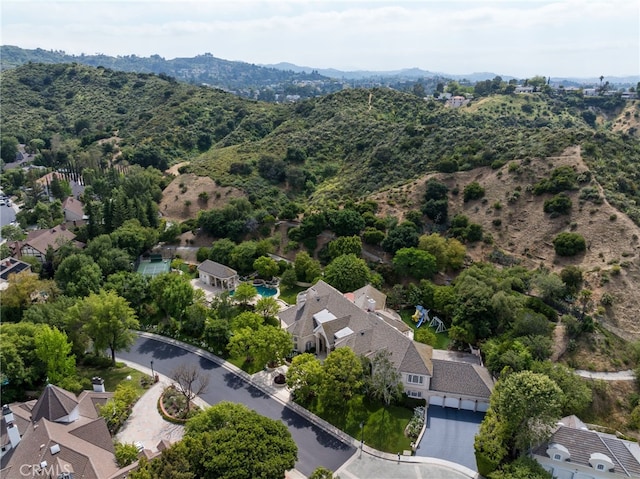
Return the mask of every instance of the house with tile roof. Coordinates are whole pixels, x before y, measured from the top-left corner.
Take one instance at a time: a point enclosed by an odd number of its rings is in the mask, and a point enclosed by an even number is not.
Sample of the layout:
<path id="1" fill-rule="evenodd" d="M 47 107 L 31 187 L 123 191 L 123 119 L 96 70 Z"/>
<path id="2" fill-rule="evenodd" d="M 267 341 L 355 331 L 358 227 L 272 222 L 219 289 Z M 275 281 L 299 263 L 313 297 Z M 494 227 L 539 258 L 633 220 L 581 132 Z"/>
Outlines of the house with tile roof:
<path id="1" fill-rule="evenodd" d="M 239 283 L 239 277 L 237 272 L 228 266 L 207 259 L 198 266 L 199 280 L 206 285 L 216 288 L 220 288 L 226 290 L 234 290 Z"/>
<path id="2" fill-rule="evenodd" d="M 394 312 L 385 309 L 386 295 L 369 285 L 354 292 L 343 294 L 325 282 L 319 281 L 314 285 L 298 295 L 296 304 L 278 313 L 281 323 L 292 335 L 296 352 L 314 352 L 318 357 L 323 358 L 338 347 L 349 347 L 358 355 L 371 358 L 380 350 L 386 349 L 391 355 L 390 359 L 402 376 L 404 391 L 410 397 L 427 399 L 429 403 L 459 408 L 486 411 L 494 382 L 486 369 L 476 363 L 477 357 L 459 359 L 453 355 L 435 353 L 431 346 L 413 341 L 412 331 Z"/>
<path id="3" fill-rule="evenodd" d="M 59 479 L 81 478 L 92 479 L 120 479 L 126 477 L 126 471 L 117 466 L 113 442 L 104 419 L 98 415 L 96 405 L 105 403 L 113 393 L 86 391 L 77 397 L 68 391 L 53 385 L 47 385 L 38 400 L 3 406 L 0 433 L 2 455 L 0 461 L 0 476 L 4 479 L 13 479 L 36 476 L 52 477 Z"/>
<path id="4" fill-rule="evenodd" d="M 532 451 L 532 457 L 538 461 L 544 469 L 552 473 L 554 478 L 563 479 L 595 479 L 636 478 L 640 477 L 640 447 L 639 443 L 623 440 L 613 435 L 591 430 L 575 416 L 569 416 L 564 418 L 557 424 L 557 428 L 548 441 L 540 445 Z"/>

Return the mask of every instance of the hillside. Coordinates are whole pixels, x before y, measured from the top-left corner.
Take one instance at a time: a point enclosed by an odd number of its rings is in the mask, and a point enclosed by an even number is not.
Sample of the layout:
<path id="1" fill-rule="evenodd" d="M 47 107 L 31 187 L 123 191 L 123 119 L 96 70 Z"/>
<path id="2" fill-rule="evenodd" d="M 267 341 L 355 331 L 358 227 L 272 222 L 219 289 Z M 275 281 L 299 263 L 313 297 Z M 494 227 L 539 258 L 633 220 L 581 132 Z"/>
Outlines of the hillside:
<path id="1" fill-rule="evenodd" d="M 469 245 L 467 252 L 474 261 L 496 261 L 495 251 L 499 251 L 511 264 L 519 264 L 529 269 L 544 268 L 559 273 L 566 265 L 576 265 L 585 272 L 585 286 L 594 292 L 593 302 L 600 305 L 604 294 L 613 296 L 612 304 L 601 310 L 603 323 L 619 336 L 631 340 L 640 339 L 640 326 L 637 321 L 637 313 L 640 309 L 640 228 L 603 199 L 601 205 L 582 199 L 580 190 L 567 192 L 573 203 L 570 214 L 554 218 L 543 210 L 544 202 L 554 195 L 548 194 L 534 196 L 530 187 L 547 176 L 552 169 L 564 166 L 574 168 L 579 174 L 589 171 L 578 147 L 569 147 L 559 156 L 526 161 L 515 161 L 498 169 L 482 168 L 460 173 L 427 175 L 402 187 L 386 190 L 370 197 L 381 205 L 383 215 L 401 216 L 413 205 L 419 204 L 424 196 L 426 180 L 436 178 L 446 184 L 451 191 L 476 181 L 487 191 L 482 200 L 464 202 L 461 194 L 449 194 L 450 214 L 465 214 L 472 222 L 480 224 L 493 240 Z M 581 255 L 569 258 L 557 257 L 551 240 L 562 231 L 574 231 L 583 235 L 588 241 L 587 251 Z M 602 187 L 593 179 L 581 188 L 594 188 L 602 195 Z"/>
<path id="2" fill-rule="evenodd" d="M 2 45 L 0 49 L 0 72 L 29 63 L 55 64 L 74 63 L 95 67 L 100 67 L 127 72 L 162 74 L 173 77 L 181 81 L 199 85 L 206 84 L 210 86 L 248 95 L 248 90 L 276 86 L 283 88 L 287 85 L 291 86 L 299 82 L 312 81 L 323 81 L 330 82 L 328 78 L 313 72 L 309 73 L 259 66 L 245 62 L 224 60 L 207 53 L 190 58 L 176 58 L 168 60 L 158 55 L 147 57 L 140 57 L 135 55 L 119 56 L 115 57 L 101 54 L 89 55 L 69 55 L 62 51 L 49 51 L 41 49 L 23 49 L 16 46 Z"/>
<path id="3" fill-rule="evenodd" d="M 485 200 L 463 203 L 460 196 L 450 195 L 451 213 L 461 211 L 491 234 L 495 247 L 533 269 L 541 264 L 557 271 L 570 261 L 554 257 L 551 241 L 559 231 L 574 230 L 584 234 L 590 249 L 581 257 L 571 260 L 587 271 L 587 280 L 597 302 L 606 291 L 614 298 L 603 314 L 610 326 L 637 336 L 640 332 L 630 318 L 639 309 L 637 290 L 637 226 L 640 222 L 640 143 L 637 132 L 640 102 L 622 102 L 614 98 L 589 99 L 570 95 L 496 95 L 472 101 L 467 107 L 452 110 L 439 103 L 389 89 L 352 89 L 290 105 L 278 105 L 245 100 L 219 90 L 178 83 L 162 74 L 126 73 L 74 64 L 49 65 L 28 64 L 2 73 L 3 101 L 0 107 L 3 137 L 15 136 L 22 144 L 41 139 L 39 162 L 47 166 L 96 169 L 114 163 L 132 163 L 164 169 L 183 160 L 190 160 L 166 191 L 159 210 L 165 217 L 179 220 L 196 216 L 199 210 L 215 207 L 218 199 L 243 196 L 275 217 L 293 202 L 302 211 L 324 210 L 354 200 L 374 197 L 386 213 L 400 217 L 409 210 L 421 210 L 423 202 L 422 186 L 427 177 L 435 175 L 453 189 L 477 180 L 486 190 Z M 570 214 L 552 218 L 542 210 L 549 194 L 534 196 L 530 189 L 554 169 L 563 165 L 571 166 L 582 179 L 575 189 L 566 192 L 573 204 Z M 494 247 L 488 242 L 468 247 L 474 260 L 486 259 Z"/>

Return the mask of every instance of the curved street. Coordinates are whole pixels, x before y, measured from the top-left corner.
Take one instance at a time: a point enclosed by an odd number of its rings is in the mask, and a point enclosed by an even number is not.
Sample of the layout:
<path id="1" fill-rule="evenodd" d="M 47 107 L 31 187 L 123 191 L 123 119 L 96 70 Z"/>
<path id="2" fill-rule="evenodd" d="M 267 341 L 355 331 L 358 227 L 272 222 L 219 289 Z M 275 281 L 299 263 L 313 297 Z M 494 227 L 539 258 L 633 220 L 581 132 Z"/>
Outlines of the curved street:
<path id="1" fill-rule="evenodd" d="M 129 351 L 118 352 L 118 358 L 148 367 L 153 363 L 153 369 L 157 372 L 170 377 L 172 371 L 180 364 L 195 364 L 210 377 L 208 391 L 199 397 L 209 404 L 215 404 L 221 401 L 230 401 L 244 404 L 261 414 L 270 418 L 283 421 L 290 431 L 298 447 L 298 459 L 295 468 L 307 477 L 318 467 L 322 466 L 334 471 L 338 470 L 356 451 L 354 447 L 321 428 L 279 401 L 250 384 L 239 375 L 214 361 L 198 355 L 182 347 L 147 337 L 139 337 Z"/>

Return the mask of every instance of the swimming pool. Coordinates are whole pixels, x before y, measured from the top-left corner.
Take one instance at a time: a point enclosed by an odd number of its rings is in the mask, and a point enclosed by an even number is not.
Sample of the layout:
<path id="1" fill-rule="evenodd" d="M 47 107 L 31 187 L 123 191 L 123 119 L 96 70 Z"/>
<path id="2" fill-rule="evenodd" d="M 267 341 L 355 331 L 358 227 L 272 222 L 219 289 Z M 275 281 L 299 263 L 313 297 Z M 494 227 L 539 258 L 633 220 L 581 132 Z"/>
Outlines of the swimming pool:
<path id="1" fill-rule="evenodd" d="M 277 294 L 277 289 L 269 287 L 263 286 L 255 286 L 258 292 L 258 294 L 264 297 L 269 297 L 273 296 Z"/>
<path id="2" fill-rule="evenodd" d="M 269 287 L 263 286 L 254 286 L 256 289 L 259 295 L 263 297 L 271 297 L 276 295 L 277 294 L 277 290 L 278 289 Z M 235 290 L 231 290 L 229 294 L 233 296 L 235 292 Z"/>

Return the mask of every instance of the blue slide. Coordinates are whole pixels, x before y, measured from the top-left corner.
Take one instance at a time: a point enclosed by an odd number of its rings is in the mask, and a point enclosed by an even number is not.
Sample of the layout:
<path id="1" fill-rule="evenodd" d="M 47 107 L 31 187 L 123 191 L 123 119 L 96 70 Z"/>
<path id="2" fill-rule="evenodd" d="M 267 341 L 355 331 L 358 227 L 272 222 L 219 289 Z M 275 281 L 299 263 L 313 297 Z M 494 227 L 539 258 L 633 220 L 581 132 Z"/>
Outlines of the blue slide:
<path id="1" fill-rule="evenodd" d="M 424 322 L 427 318 L 428 314 L 428 310 L 425 309 L 421 306 L 419 305 L 415 308 L 417 308 L 420 314 L 419 316 L 419 320 L 415 328 L 419 328 Z"/>

